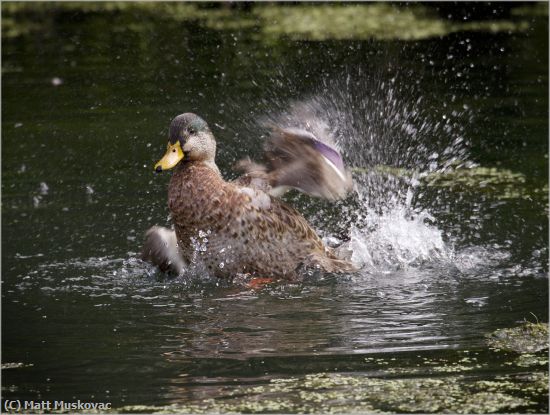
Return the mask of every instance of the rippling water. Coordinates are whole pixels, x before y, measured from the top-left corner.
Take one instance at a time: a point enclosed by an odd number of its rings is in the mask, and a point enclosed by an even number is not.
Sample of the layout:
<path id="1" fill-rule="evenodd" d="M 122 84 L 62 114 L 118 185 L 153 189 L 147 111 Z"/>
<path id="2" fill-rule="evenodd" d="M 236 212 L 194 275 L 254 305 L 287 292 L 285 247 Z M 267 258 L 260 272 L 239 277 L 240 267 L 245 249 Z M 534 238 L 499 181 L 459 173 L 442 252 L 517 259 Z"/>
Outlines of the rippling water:
<path id="1" fill-rule="evenodd" d="M 531 30 L 518 34 L 461 33 L 413 43 L 398 41 L 280 41 L 274 51 L 286 57 L 274 65 L 269 55 L 273 45 L 251 42 L 246 32 L 190 30 L 179 38 L 177 24 L 152 20 L 126 34 L 123 44 L 99 31 L 114 16 L 104 14 L 61 23 L 42 33 L 3 40 L 2 181 L 2 362 L 21 364 L 3 371 L 3 394 L 9 398 L 107 401 L 131 413 L 137 404 L 166 408 L 269 411 L 269 407 L 244 407 L 243 402 L 279 402 L 274 412 L 321 411 L 334 397 L 327 392 L 372 389 L 365 379 L 398 380 L 404 392 L 411 376 L 463 385 L 465 372 L 476 380 L 498 381 L 510 376 L 547 373 L 547 367 L 516 365 L 515 356 L 489 351 L 485 336 L 499 328 L 515 326 L 525 320 L 548 321 L 548 148 L 548 80 L 547 23 L 535 21 Z M 219 141 L 218 163 L 229 178 L 234 176 L 229 167 L 243 155 L 259 156 L 266 117 L 313 128 L 328 124 L 354 173 L 355 191 L 351 198 L 333 205 L 294 194 L 288 196 L 329 243 L 343 243 L 363 269 L 353 276 L 309 275 L 301 283 L 280 283 L 253 290 L 241 281 L 219 281 L 195 270 L 172 280 L 137 258 L 143 233 L 151 224 L 167 225 L 166 188 L 168 176 L 153 176 L 152 164 L 163 152 L 169 119 L 185 110 L 199 113 L 210 123 Z M 517 407 L 534 411 L 547 411 L 547 390 L 529 395 L 527 386 Z M 361 400 L 383 410 L 409 412 L 411 408 L 370 396 Z M 298 402 L 317 402 L 301 395 L 302 389 L 320 392 L 318 403 L 301 410 Z M 311 118 L 295 118 L 293 107 L 308 105 Z M 220 407 L 224 401 L 238 406 Z"/>

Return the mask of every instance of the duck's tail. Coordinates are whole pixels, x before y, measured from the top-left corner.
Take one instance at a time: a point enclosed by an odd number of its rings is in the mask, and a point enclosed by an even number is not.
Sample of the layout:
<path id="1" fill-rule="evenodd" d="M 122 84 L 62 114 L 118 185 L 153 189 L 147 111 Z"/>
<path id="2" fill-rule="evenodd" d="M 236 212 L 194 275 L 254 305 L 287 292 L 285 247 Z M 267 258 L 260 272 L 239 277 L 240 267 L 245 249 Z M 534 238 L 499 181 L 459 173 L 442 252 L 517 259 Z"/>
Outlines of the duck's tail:
<path id="1" fill-rule="evenodd" d="M 161 271 L 172 273 L 178 275 L 185 269 L 185 263 L 178 247 L 175 231 L 170 229 L 158 226 L 152 226 L 146 233 L 141 255 L 141 259 L 149 262 L 159 267 Z"/>
<path id="2" fill-rule="evenodd" d="M 320 268 L 326 272 L 333 273 L 353 273 L 359 271 L 359 268 L 354 264 L 350 260 L 338 257 L 333 249 L 327 247 L 325 253 L 314 253 L 309 255 L 306 265 L 311 267 Z"/>

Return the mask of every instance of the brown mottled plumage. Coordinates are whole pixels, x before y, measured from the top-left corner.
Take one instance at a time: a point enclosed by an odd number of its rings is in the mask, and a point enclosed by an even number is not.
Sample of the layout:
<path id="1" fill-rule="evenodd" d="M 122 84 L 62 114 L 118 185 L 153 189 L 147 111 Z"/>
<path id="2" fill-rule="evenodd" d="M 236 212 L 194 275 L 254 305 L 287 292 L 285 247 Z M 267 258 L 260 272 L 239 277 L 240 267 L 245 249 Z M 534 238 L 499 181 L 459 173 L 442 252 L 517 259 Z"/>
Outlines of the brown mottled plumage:
<path id="1" fill-rule="evenodd" d="M 215 140 L 206 123 L 195 114 L 182 114 L 172 121 L 169 147 L 166 155 L 156 166 L 157 171 L 176 167 L 169 184 L 168 203 L 174 225 L 178 248 L 168 247 L 170 238 L 157 236 L 158 228 L 151 229 L 147 234 L 142 257 L 166 269 L 171 264 L 178 264 L 178 254 L 188 263 L 199 261 L 205 264 L 212 274 L 222 277 L 234 276 L 238 273 L 248 273 L 256 276 L 293 279 L 299 266 L 314 267 L 331 272 L 350 272 L 356 270 L 350 262 L 337 258 L 332 248 L 326 247 L 301 214 L 270 194 L 271 185 L 259 174 L 246 176 L 233 182 L 225 182 L 214 162 L 215 150 Z M 159 255 L 159 246 L 163 245 L 167 248 Z M 304 161 L 311 162 L 311 157 Z"/>

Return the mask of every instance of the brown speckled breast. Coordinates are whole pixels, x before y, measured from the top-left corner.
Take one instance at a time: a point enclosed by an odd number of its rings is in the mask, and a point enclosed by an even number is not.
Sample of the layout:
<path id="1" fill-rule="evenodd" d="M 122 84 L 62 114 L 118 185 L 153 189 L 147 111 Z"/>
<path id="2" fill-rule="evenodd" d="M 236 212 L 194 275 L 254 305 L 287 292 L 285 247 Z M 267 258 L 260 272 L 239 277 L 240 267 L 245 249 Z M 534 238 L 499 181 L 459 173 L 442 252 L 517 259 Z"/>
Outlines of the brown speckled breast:
<path id="1" fill-rule="evenodd" d="M 320 239 L 302 216 L 295 210 L 256 188 L 239 186 L 225 181 L 217 172 L 206 164 L 199 162 L 189 162 L 179 165 L 171 179 L 169 187 L 169 206 L 175 226 L 179 245 L 186 260 L 192 262 L 200 259 L 213 274 L 222 277 L 233 276 L 237 273 L 250 273 L 264 277 L 293 278 L 297 267 L 311 254 L 324 255 L 325 249 Z"/>

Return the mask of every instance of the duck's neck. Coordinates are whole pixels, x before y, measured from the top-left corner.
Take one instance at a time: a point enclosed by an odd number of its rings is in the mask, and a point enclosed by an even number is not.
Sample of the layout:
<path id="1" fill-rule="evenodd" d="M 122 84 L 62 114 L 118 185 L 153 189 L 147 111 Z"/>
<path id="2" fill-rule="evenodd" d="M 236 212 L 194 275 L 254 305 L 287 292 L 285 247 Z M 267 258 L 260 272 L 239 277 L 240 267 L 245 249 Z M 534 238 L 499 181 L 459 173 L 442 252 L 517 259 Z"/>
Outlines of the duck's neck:
<path id="1" fill-rule="evenodd" d="M 198 206 L 204 207 L 214 199 L 219 197 L 218 192 L 222 191 L 225 183 L 221 176 L 218 168 L 213 162 L 197 161 L 187 161 L 178 165 L 170 181 L 169 188 L 169 198 L 168 202 L 170 211 L 175 219 L 189 216 L 203 211 Z"/>
<path id="2" fill-rule="evenodd" d="M 187 170 L 192 167 L 199 168 L 208 168 L 217 173 L 221 177 L 220 171 L 214 160 L 204 160 L 200 161 L 188 160 L 189 161 L 182 162 L 178 164 L 175 170 L 176 172 L 183 171 Z"/>
<path id="3" fill-rule="evenodd" d="M 221 177 L 221 173 L 218 167 L 215 163 L 214 160 L 207 160 L 209 161 L 205 161 L 201 162 L 203 165 L 213 170 L 214 171 Z"/>

